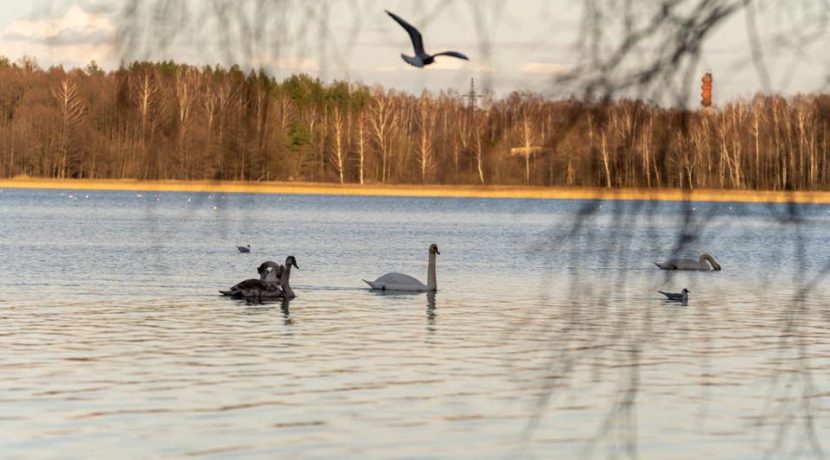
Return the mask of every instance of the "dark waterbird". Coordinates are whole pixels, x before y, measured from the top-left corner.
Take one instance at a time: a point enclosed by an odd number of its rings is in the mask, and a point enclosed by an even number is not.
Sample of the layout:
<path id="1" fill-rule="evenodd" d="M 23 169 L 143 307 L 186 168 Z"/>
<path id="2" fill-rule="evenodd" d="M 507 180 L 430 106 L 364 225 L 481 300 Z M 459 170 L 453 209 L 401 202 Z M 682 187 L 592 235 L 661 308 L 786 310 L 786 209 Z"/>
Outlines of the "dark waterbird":
<path id="1" fill-rule="evenodd" d="M 260 279 L 246 279 L 236 284 L 226 291 L 219 290 L 221 294 L 237 298 L 250 296 L 261 293 L 271 293 L 275 295 L 279 294 L 280 286 L 279 279 L 284 267 L 272 261 L 265 261 L 256 269 L 260 275 Z"/>
<path id="2" fill-rule="evenodd" d="M 415 56 L 408 56 L 402 53 L 401 56 L 405 62 L 416 67 L 421 68 L 427 65 L 432 64 L 437 56 L 450 56 L 465 60 L 469 60 L 467 56 L 459 52 L 453 51 L 447 51 L 434 54 L 431 55 L 425 52 L 421 33 L 413 26 L 406 21 L 390 11 L 385 10 L 387 14 L 391 17 L 406 30 L 409 35 L 413 45 Z"/>
<path id="3" fill-rule="evenodd" d="M 237 246 L 238 251 L 241 253 L 249 253 L 251 252 L 250 245 L 249 243 L 247 246 Z"/>
<path id="4" fill-rule="evenodd" d="M 257 270 L 260 274 L 260 279 L 248 279 L 236 284 L 229 289 L 224 291 L 219 291 L 222 295 L 229 296 L 237 299 L 242 298 L 249 299 L 253 298 L 260 299 L 272 299 L 279 298 L 292 299 L 296 296 L 289 283 L 290 272 L 292 266 L 299 269 L 294 256 L 288 256 L 284 267 L 272 261 L 267 261 L 261 264 Z"/>
<path id="5" fill-rule="evenodd" d="M 657 291 L 665 296 L 666 296 L 667 300 L 672 301 L 678 301 L 686 304 L 688 301 L 690 291 L 685 288 L 679 293 L 672 293 L 660 291 Z"/>

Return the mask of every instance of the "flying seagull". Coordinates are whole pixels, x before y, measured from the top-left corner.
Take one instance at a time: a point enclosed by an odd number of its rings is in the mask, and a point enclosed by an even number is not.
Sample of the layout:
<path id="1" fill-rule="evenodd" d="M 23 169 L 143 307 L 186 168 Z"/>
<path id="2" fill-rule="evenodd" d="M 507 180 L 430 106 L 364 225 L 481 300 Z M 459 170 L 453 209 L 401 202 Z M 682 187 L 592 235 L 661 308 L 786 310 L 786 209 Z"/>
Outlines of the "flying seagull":
<path id="1" fill-rule="evenodd" d="M 666 296 L 667 300 L 672 301 L 681 301 L 684 305 L 688 303 L 689 293 L 688 289 L 684 288 L 681 293 L 667 293 L 669 292 L 657 291 Z"/>
<path id="2" fill-rule="evenodd" d="M 424 49 L 421 33 L 414 27 L 403 19 L 388 10 L 384 11 L 407 31 L 413 44 L 415 56 L 408 56 L 401 53 L 401 56 L 407 63 L 416 67 L 421 68 L 434 62 L 435 57 L 444 55 L 466 60 L 469 60 L 467 56 L 461 53 L 454 51 L 447 51 L 438 53 L 431 55 L 427 54 Z"/>

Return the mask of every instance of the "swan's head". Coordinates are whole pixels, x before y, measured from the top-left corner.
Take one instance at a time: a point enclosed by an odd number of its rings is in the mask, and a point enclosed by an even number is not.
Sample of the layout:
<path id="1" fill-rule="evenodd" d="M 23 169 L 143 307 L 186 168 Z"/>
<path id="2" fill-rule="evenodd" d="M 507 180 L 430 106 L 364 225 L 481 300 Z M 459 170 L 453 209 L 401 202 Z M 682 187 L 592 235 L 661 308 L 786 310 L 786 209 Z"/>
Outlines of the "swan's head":
<path id="1" fill-rule="evenodd" d="M 435 254 L 440 255 L 440 253 L 437 244 L 431 244 L 430 248 L 429 249 L 430 254 Z"/>
<path id="2" fill-rule="evenodd" d="M 684 288 L 682 291 L 682 293 L 683 293 L 687 294 L 691 292 L 692 291 L 687 290 L 689 289 Z"/>
<path id="3" fill-rule="evenodd" d="M 715 271 L 720 271 L 721 267 L 719 263 L 715 261 L 715 260 L 711 255 L 704 253 L 701 257 L 701 259 L 708 260 L 712 267 Z"/>
<path id="4" fill-rule="evenodd" d="M 259 274 L 261 274 L 269 272 L 277 269 L 279 265 L 275 262 L 269 260 L 269 261 L 264 262 L 259 266 L 257 270 Z"/>
<path id="5" fill-rule="evenodd" d="M 292 266 L 298 269 L 299 269 L 299 267 L 294 256 L 288 256 L 286 259 L 285 266 L 287 267 Z"/>

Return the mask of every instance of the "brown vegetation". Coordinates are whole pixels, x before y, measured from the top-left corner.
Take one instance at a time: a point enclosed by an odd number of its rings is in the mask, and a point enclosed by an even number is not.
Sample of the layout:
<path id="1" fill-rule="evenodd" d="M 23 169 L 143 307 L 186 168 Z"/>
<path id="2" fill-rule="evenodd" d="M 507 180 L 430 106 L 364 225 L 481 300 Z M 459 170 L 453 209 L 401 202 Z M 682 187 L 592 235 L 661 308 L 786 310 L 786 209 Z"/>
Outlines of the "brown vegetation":
<path id="1" fill-rule="evenodd" d="M 0 177 L 28 176 L 54 178 L 183 180 L 309 181 L 339 183 L 525 185 L 630 188 L 693 188 L 763 190 L 830 190 L 830 96 L 802 96 L 791 99 L 760 95 L 749 101 L 737 101 L 715 110 L 697 111 L 667 109 L 637 101 L 593 102 L 548 100 L 530 93 L 515 93 L 487 104 L 487 110 L 468 106 L 458 93 L 412 95 L 343 82 L 326 85 L 303 74 L 278 82 L 262 73 L 207 67 L 201 69 L 170 63 L 136 63 L 106 74 L 93 64 L 83 70 L 41 69 L 29 62 L 18 65 L 0 61 Z"/>

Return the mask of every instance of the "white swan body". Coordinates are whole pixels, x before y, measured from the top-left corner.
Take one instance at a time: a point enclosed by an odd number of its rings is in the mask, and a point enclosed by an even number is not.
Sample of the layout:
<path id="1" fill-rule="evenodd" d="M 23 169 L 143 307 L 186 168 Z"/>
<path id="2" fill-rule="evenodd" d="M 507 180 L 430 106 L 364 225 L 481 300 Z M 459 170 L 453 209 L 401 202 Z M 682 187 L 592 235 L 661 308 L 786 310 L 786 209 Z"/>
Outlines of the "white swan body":
<path id="1" fill-rule="evenodd" d="M 655 265 L 664 270 L 686 270 L 707 271 L 711 270 L 720 271 L 721 267 L 710 254 L 702 254 L 698 260 L 690 259 L 673 259 L 660 263 L 655 262 Z"/>
<path id="2" fill-rule="evenodd" d="M 436 258 L 440 253 L 436 244 L 432 244 L 429 249 L 429 264 L 428 269 L 427 284 L 422 283 L 417 279 L 409 275 L 395 272 L 391 272 L 383 275 L 373 281 L 363 280 L 366 283 L 373 289 L 387 291 L 437 292 L 437 285 L 435 268 Z"/>
<path id="3" fill-rule="evenodd" d="M 400 273 L 392 272 L 381 276 L 374 281 L 362 280 L 374 289 L 383 290 L 412 291 L 427 291 L 429 290 L 428 286 L 411 276 Z"/>

